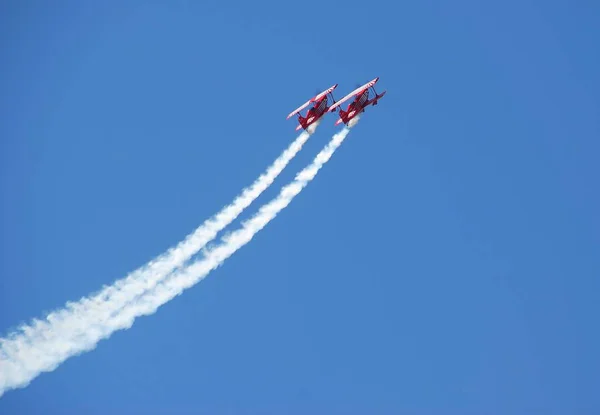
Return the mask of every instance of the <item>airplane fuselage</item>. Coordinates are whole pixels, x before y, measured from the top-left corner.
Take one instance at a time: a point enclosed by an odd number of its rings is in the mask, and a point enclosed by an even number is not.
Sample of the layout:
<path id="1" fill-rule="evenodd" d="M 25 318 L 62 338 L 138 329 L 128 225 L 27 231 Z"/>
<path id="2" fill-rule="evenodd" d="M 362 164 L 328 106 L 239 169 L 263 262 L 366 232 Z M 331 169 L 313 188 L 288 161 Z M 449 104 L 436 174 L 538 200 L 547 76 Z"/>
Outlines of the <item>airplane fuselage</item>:
<path id="1" fill-rule="evenodd" d="M 311 124 L 318 121 L 329 109 L 328 100 L 328 94 L 335 101 L 331 92 L 337 87 L 337 83 L 328 89 L 320 93 L 289 114 L 287 118 L 289 119 L 292 115 L 297 114 L 298 118 L 299 124 L 296 128 L 297 131 L 302 128 L 306 129 Z M 302 116 L 301 111 L 302 110 L 312 103 L 313 105 L 308 110 L 306 116 Z"/>
<path id="2" fill-rule="evenodd" d="M 327 108 L 327 98 L 325 98 L 320 101 L 316 103 L 315 104 L 308 112 L 306 118 L 310 123 L 313 119 L 320 117 L 321 116 L 322 116 Z"/>
<path id="3" fill-rule="evenodd" d="M 355 102 L 355 108 L 359 109 L 364 107 L 369 97 L 369 91 L 367 88 L 362 94 L 358 96 L 356 101 Z"/>
<path id="4" fill-rule="evenodd" d="M 315 116 L 319 116 L 324 113 L 327 107 L 327 99 L 326 97 L 317 103 L 315 105 L 311 110 Z"/>
<path id="5" fill-rule="evenodd" d="M 345 111 L 341 108 L 339 108 L 339 118 L 334 125 L 338 125 L 341 123 L 347 124 L 349 121 L 365 111 L 366 107 L 370 105 L 377 105 L 379 99 L 385 95 L 386 91 L 384 91 L 380 94 L 377 93 L 374 88 L 375 83 L 379 80 L 379 76 L 371 81 L 359 87 L 347 95 L 335 104 L 332 111 L 343 102 L 354 96 L 354 100 L 350 103 Z M 371 88 L 373 93 L 373 98 L 370 98 L 371 94 Z"/>

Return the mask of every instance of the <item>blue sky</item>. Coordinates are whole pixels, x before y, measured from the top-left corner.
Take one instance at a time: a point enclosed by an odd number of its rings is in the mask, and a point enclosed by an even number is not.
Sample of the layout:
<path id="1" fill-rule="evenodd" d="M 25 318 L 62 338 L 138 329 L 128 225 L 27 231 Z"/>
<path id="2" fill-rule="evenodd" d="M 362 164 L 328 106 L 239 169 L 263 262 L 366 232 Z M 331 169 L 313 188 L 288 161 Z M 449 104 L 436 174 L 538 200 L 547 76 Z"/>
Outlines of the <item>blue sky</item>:
<path id="1" fill-rule="evenodd" d="M 600 262 L 600 198 L 597 191 L 600 126 L 599 5 L 591 1 L 409 2 L 339 2 L 89 2 L 4 2 L 1 7 L 0 148 L 0 333 L 4 336 L 15 326 L 93 292 L 132 271 L 176 243 L 250 184 L 295 137 L 295 121 L 285 115 L 319 91 L 337 82 L 336 99 L 377 75 L 387 96 L 367 113 L 316 179 L 263 231 L 205 280 L 126 331 L 118 332 L 91 352 L 70 359 L 53 372 L 41 375 L 26 388 L 8 392 L 0 400 L 0 413 L 223 413 L 379 413 L 452 414 L 509 413 L 584 414 L 600 412 L 600 338 L 597 327 Z M 330 113 L 301 152 L 269 190 L 240 219 L 246 219 L 302 169 L 335 133 L 335 116 Z"/>

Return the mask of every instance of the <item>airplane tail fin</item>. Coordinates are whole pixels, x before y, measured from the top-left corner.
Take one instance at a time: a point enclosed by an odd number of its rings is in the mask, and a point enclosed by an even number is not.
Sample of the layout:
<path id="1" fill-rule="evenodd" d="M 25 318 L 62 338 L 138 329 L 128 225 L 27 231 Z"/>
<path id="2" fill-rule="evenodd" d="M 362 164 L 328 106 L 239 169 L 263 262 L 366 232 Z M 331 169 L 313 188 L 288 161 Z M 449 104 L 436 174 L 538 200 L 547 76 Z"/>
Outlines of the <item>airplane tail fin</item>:
<path id="1" fill-rule="evenodd" d="M 298 118 L 299 124 L 296 128 L 296 131 L 298 131 L 301 129 L 306 129 L 307 125 L 306 126 L 306 121 L 307 119 L 301 115 L 300 114 Z"/>
<path id="2" fill-rule="evenodd" d="M 343 122 L 346 123 L 347 121 L 347 115 L 348 113 L 341 108 L 339 108 L 339 118 L 336 122 L 335 124 L 336 126 Z"/>

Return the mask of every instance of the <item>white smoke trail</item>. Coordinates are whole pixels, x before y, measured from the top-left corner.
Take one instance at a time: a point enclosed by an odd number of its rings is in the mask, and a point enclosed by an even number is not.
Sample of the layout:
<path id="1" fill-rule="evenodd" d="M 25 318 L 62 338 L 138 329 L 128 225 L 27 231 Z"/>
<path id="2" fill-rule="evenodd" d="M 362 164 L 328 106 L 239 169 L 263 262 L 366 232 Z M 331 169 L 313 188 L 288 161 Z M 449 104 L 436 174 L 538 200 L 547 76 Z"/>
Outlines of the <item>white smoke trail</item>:
<path id="1" fill-rule="evenodd" d="M 30 324 L 22 326 L 5 338 L 0 338 L 0 397 L 7 377 L 5 362 L 14 358 L 15 354 L 23 353 L 24 345 L 36 345 L 51 342 L 57 347 L 66 349 L 70 347 L 69 340 L 85 334 L 91 325 L 99 323 L 126 304 L 153 287 L 170 273 L 181 266 L 207 244 L 270 186 L 277 177 L 302 148 L 318 125 L 316 122 L 309 131 L 302 132 L 296 139 L 250 187 L 244 189 L 234 201 L 200 226 L 177 245 L 115 283 L 90 296 L 83 298 L 76 302 L 68 302 L 65 307 L 49 314 L 45 320 L 34 319 Z M 44 366 L 53 370 L 52 364 Z"/>
<path id="2" fill-rule="evenodd" d="M 137 299 L 110 317 L 104 310 L 98 310 L 100 316 L 94 316 L 89 320 L 87 315 L 80 316 L 75 315 L 68 321 L 84 330 L 76 330 L 77 336 L 68 337 L 72 331 L 67 327 L 67 335 L 35 336 L 33 342 L 28 342 L 28 336 L 0 342 L 0 396 L 7 390 L 25 386 L 41 373 L 52 370 L 68 358 L 94 348 L 99 341 L 108 337 L 117 330 L 129 328 L 137 317 L 154 313 L 159 307 L 201 280 L 211 271 L 223 263 L 226 259 L 251 240 L 255 234 L 259 231 L 290 203 L 295 196 L 314 178 L 320 169 L 330 158 L 346 137 L 350 130 L 345 127 L 340 133 L 336 134 L 330 142 L 316 157 L 312 163 L 298 174 L 293 182 L 284 187 L 276 198 L 262 207 L 255 216 L 243 224 L 242 228 L 223 238 L 223 243 L 206 251 L 204 259 L 195 262 L 155 286 L 154 290 Z"/>

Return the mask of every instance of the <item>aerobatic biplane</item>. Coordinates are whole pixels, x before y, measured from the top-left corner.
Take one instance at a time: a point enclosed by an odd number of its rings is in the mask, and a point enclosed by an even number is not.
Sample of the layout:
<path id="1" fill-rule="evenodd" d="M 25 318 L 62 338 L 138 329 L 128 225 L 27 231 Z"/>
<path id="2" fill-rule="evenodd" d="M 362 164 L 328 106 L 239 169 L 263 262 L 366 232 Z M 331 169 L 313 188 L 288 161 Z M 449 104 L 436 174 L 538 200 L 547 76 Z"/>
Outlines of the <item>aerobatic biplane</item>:
<path id="1" fill-rule="evenodd" d="M 335 125 L 339 125 L 341 123 L 348 124 L 349 121 L 366 110 L 364 109 L 369 105 L 377 105 L 379 99 L 385 95 L 386 91 L 383 91 L 380 95 L 375 91 L 374 86 L 378 81 L 379 76 L 371 81 L 359 87 L 340 100 L 334 103 L 329 109 L 330 112 L 334 112 L 336 108 L 349 99 L 355 96 L 356 98 L 350 103 L 345 111 L 341 107 L 339 110 L 339 117 L 341 118 L 336 121 Z M 374 95 L 373 99 L 369 99 L 369 90 L 372 88 Z"/>
<path id="2" fill-rule="evenodd" d="M 297 113 L 299 124 L 296 128 L 296 131 L 302 128 L 306 130 L 307 127 L 319 120 L 325 113 L 329 111 L 331 107 L 328 106 L 328 95 L 331 96 L 332 104 L 335 102 L 332 92 L 338 85 L 338 84 L 333 85 L 333 86 L 317 95 L 289 114 L 286 119 L 288 119 Z M 312 103 L 314 104 L 307 112 L 306 116 L 302 116 L 301 111 Z"/>

